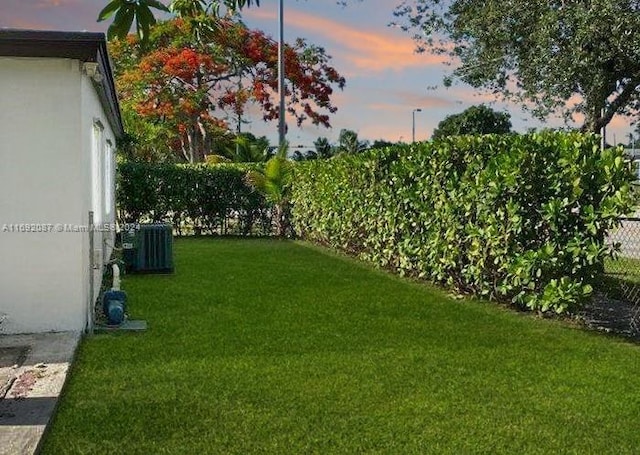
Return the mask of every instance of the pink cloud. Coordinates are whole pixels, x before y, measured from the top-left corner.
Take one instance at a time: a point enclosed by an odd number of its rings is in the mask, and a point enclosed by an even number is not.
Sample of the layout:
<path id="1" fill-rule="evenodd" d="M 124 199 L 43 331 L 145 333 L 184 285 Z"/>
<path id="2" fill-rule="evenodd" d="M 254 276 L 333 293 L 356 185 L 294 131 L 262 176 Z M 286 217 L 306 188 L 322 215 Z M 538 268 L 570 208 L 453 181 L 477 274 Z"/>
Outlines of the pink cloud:
<path id="1" fill-rule="evenodd" d="M 630 118 L 625 116 L 617 115 L 615 116 L 614 116 L 609 125 L 611 127 L 616 128 L 620 128 L 622 129 L 631 127 L 630 126 Z"/>
<path id="2" fill-rule="evenodd" d="M 409 68 L 424 67 L 443 64 L 445 57 L 426 54 L 418 54 L 414 52 L 415 46 L 410 37 L 404 34 L 398 34 L 391 30 L 386 30 L 382 32 L 358 28 L 330 19 L 292 9 L 286 11 L 285 22 L 307 33 L 317 34 L 337 45 L 331 48 L 333 52 L 338 57 L 352 64 L 357 74 L 366 74 L 370 72 L 378 72 L 386 70 L 400 71 Z M 266 10 L 254 9 L 247 11 L 246 15 L 255 19 L 276 21 L 276 14 Z"/>

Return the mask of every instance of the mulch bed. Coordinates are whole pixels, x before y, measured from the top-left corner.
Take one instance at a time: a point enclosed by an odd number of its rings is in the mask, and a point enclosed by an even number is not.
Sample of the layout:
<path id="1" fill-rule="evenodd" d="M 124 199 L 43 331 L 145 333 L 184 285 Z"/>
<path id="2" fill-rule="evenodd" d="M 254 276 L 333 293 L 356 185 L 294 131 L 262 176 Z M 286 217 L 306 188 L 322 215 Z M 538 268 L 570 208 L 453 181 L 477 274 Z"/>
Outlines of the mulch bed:
<path id="1" fill-rule="evenodd" d="M 625 337 L 634 341 L 640 343 L 640 300 L 636 299 L 630 300 L 612 298 L 610 294 L 605 292 L 600 291 L 595 293 L 591 300 L 577 316 L 588 328 Z"/>

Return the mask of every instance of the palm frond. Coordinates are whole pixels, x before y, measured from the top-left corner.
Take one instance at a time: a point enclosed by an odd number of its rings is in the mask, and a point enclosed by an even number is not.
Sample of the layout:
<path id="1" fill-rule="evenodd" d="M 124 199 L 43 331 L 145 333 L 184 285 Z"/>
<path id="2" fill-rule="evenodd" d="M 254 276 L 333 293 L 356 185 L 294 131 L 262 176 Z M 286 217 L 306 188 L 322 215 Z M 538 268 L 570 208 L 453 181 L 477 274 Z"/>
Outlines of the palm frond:
<path id="1" fill-rule="evenodd" d="M 267 180 L 264 174 L 258 171 L 254 170 L 249 170 L 245 175 L 245 182 L 250 186 L 254 188 L 259 191 L 264 191 L 266 188 L 266 184 Z"/>
<path id="2" fill-rule="evenodd" d="M 223 163 L 228 163 L 232 162 L 232 160 L 225 156 L 216 154 L 212 154 L 210 155 L 206 155 L 205 160 L 206 164 L 211 165 L 213 165 Z"/>

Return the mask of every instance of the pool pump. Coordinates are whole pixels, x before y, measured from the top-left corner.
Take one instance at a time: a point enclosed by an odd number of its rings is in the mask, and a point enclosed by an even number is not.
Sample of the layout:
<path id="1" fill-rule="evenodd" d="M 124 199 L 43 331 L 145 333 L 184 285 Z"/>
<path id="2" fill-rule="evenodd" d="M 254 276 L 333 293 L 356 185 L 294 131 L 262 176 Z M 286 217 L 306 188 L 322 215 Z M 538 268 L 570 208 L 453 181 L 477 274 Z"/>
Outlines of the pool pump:
<path id="1" fill-rule="evenodd" d="M 125 292 L 120 290 L 120 283 L 119 268 L 117 264 L 113 264 L 113 288 L 105 292 L 103 296 L 102 305 L 103 311 L 109 325 L 119 325 L 123 323 L 125 319 L 126 306 L 127 296 Z"/>

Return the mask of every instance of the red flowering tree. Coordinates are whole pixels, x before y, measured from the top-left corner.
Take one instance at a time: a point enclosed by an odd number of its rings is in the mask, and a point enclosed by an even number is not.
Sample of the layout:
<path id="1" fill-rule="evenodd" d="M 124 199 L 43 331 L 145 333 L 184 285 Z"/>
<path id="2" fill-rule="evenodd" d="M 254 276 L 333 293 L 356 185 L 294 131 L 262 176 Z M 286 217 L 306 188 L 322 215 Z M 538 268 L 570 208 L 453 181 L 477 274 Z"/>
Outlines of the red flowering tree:
<path id="1" fill-rule="evenodd" d="M 230 19 L 220 20 L 202 39 L 194 39 L 189 21 L 174 19 L 153 27 L 148 41 L 142 44 L 132 34 L 123 40 L 114 40 L 110 44 L 122 106 L 129 129 L 143 136 L 150 130 L 163 129 L 162 140 L 156 147 L 167 147 L 187 162 L 202 162 L 206 154 L 216 153 L 216 140 L 222 136 L 228 140 L 228 130 L 232 125 L 238 130 L 250 104 L 258 106 L 264 121 L 278 119 L 277 86 L 277 43 L 261 31 L 251 30 L 239 21 Z M 330 58 L 323 48 L 311 45 L 301 38 L 285 48 L 285 81 L 286 109 L 299 126 L 306 121 L 329 128 L 329 115 L 337 110 L 330 100 L 335 87 L 342 89 L 346 80 L 329 64 Z M 140 137 L 143 142 L 149 138 Z"/>

